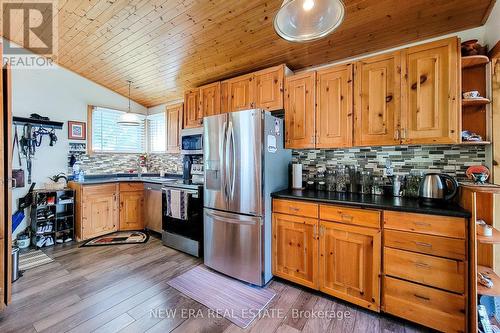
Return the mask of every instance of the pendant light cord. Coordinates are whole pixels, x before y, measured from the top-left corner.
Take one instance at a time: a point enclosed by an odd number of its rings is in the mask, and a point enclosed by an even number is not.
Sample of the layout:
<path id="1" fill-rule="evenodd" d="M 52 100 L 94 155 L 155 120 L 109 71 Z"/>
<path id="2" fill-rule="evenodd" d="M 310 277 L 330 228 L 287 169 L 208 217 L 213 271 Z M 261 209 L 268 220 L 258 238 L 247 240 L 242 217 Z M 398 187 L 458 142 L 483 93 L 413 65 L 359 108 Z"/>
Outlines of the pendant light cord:
<path id="1" fill-rule="evenodd" d="M 132 112 L 131 111 L 131 103 L 130 99 L 131 89 L 131 82 L 129 79 L 128 84 L 128 113 Z"/>

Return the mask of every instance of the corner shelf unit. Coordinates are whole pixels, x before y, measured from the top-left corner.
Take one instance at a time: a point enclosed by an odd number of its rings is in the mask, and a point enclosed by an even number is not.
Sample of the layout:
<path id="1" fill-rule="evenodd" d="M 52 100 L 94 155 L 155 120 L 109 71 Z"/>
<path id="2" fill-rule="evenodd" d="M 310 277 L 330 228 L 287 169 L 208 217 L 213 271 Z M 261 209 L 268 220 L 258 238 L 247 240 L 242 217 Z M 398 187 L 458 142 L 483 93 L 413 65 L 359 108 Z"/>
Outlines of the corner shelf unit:
<path id="1" fill-rule="evenodd" d="M 73 241 L 75 238 L 74 228 L 75 218 L 74 219 L 75 209 L 75 192 L 71 189 L 64 189 L 62 190 L 36 190 L 33 194 L 33 202 L 31 208 L 31 242 L 34 247 L 38 248 L 56 245 L 58 240 L 62 243 Z M 39 240 L 51 238 L 53 242 L 49 243 L 45 242 L 40 246 Z"/>
<path id="2" fill-rule="evenodd" d="M 479 303 L 479 298 L 483 296 L 500 296 L 500 257 L 497 255 L 500 250 L 500 232 L 498 222 L 500 219 L 500 186 L 492 184 L 476 185 L 469 182 L 460 183 L 460 205 L 471 213 L 469 225 L 469 237 L 468 241 L 469 257 L 469 281 L 468 285 L 469 293 L 469 302 L 468 314 L 469 332 L 477 332 L 478 320 L 477 307 Z M 493 227 L 493 235 L 489 237 L 477 234 L 476 223 L 479 219 L 483 220 L 489 225 Z M 489 277 L 493 282 L 493 288 L 488 288 L 479 283 L 477 276 L 478 273 L 482 273 Z"/>
<path id="3" fill-rule="evenodd" d="M 462 114 L 462 130 L 467 130 L 475 133 L 481 136 L 483 144 L 489 144 L 491 140 L 491 117 L 489 92 L 491 88 L 490 69 L 490 60 L 487 56 L 479 55 L 474 56 L 461 57 L 462 71 L 462 93 L 470 91 L 478 91 L 481 97 L 470 99 L 461 98 Z M 480 144 L 477 142 L 469 142 L 463 141 L 462 144 Z"/>

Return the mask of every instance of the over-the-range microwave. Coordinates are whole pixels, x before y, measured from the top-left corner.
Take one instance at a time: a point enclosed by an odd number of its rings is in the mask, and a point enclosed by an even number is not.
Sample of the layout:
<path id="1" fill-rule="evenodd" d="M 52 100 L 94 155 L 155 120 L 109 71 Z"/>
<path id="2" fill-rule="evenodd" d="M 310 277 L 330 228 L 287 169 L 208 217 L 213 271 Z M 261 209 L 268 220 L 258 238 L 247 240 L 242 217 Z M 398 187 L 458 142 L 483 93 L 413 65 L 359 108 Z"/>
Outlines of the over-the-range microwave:
<path id="1" fill-rule="evenodd" d="M 180 136 L 181 144 L 181 154 L 186 155 L 199 155 L 203 154 L 203 127 L 198 128 L 190 128 L 181 130 L 181 138 Z"/>

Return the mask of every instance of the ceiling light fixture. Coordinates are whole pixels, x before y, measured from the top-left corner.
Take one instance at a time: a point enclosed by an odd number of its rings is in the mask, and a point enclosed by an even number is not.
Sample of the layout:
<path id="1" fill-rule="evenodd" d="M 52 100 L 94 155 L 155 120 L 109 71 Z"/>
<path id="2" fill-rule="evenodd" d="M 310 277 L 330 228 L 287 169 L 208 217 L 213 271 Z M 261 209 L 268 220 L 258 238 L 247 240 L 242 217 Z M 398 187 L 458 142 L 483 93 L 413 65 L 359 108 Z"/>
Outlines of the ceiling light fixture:
<path id="1" fill-rule="evenodd" d="M 131 113 L 131 97 L 130 99 L 131 91 L 131 85 L 132 81 L 128 80 L 128 111 L 120 116 L 119 120 L 116 122 L 120 125 L 125 126 L 140 126 L 141 122 L 135 113 Z"/>
<path id="2" fill-rule="evenodd" d="M 341 0 L 284 0 L 281 7 L 276 15 L 274 19 L 274 28 L 277 34 L 282 38 L 288 41 L 295 42 L 302 42 L 313 41 L 324 37 L 331 33 L 338 28 L 343 21 L 345 13 L 345 8 Z"/>

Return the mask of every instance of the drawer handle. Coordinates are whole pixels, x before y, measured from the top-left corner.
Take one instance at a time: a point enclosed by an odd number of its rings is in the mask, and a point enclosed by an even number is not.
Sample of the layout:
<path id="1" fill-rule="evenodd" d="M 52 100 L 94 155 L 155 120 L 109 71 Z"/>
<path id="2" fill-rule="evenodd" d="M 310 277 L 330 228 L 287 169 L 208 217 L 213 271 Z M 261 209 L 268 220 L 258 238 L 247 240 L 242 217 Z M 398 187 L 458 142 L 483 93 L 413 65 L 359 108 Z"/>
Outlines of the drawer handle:
<path id="1" fill-rule="evenodd" d="M 427 268 L 430 269 L 431 267 L 430 265 L 425 263 L 419 262 L 414 262 L 415 266 L 423 268 Z"/>
<path id="2" fill-rule="evenodd" d="M 415 297 L 426 301 L 430 301 L 430 298 L 428 297 L 423 296 L 416 294 L 414 294 Z"/>
<path id="3" fill-rule="evenodd" d="M 347 221 L 346 220 L 351 222 L 353 220 L 353 216 L 351 215 L 345 214 L 341 214 L 341 218 L 343 221 Z"/>
<path id="4" fill-rule="evenodd" d="M 432 248 L 432 244 L 427 243 L 423 242 L 419 242 L 417 241 L 414 243 L 418 246 Z"/>
<path id="5" fill-rule="evenodd" d="M 419 226 L 423 226 L 430 227 L 431 225 L 431 224 L 424 222 L 414 222 L 415 225 Z"/>
<path id="6" fill-rule="evenodd" d="M 289 210 L 294 211 L 296 211 L 294 212 L 301 210 L 299 208 L 295 207 L 289 207 Z"/>

